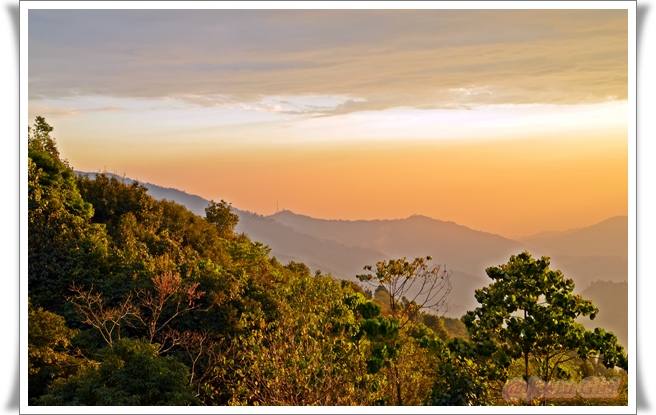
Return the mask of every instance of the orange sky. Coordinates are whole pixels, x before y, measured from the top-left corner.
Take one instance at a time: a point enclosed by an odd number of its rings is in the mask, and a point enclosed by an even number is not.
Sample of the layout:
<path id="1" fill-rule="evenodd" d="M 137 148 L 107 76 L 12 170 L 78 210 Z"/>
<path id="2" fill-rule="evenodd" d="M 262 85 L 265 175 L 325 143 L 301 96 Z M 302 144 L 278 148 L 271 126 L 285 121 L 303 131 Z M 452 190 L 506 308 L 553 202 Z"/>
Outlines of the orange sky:
<path id="1" fill-rule="evenodd" d="M 29 118 L 42 114 L 53 127 L 62 154 L 76 170 L 109 171 L 216 200 L 225 199 L 238 208 L 268 215 L 279 207 L 315 217 L 334 219 L 388 219 L 420 214 L 511 237 L 590 225 L 628 212 L 628 36 L 627 10 L 249 11 L 30 11 Z"/>
<path id="2" fill-rule="evenodd" d="M 217 200 L 225 199 L 237 207 L 266 215 L 274 213 L 277 207 L 320 218 L 339 219 L 401 218 L 416 214 L 454 221 L 472 228 L 514 237 L 550 230 L 561 230 L 590 225 L 616 215 L 626 215 L 628 208 L 628 150 L 626 141 L 613 136 L 594 135 L 586 138 L 542 138 L 503 140 L 396 141 L 365 143 L 328 143 L 289 147 L 283 146 L 258 149 L 239 148 L 228 151 L 213 149 L 201 154 L 194 151 L 178 149 L 177 155 L 165 157 L 152 150 L 154 157 L 150 160 L 149 151 L 122 158 L 111 171 Z M 115 149 L 98 147 L 95 162 L 100 164 Z"/>

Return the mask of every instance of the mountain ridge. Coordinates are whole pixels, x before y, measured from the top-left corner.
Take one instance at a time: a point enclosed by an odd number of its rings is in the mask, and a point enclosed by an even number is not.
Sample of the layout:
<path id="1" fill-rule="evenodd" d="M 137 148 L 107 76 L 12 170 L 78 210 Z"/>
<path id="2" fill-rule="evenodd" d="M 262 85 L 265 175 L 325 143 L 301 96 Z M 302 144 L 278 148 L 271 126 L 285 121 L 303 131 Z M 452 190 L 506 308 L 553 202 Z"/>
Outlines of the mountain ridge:
<path id="1" fill-rule="evenodd" d="M 574 255 L 585 256 L 604 255 L 628 257 L 628 216 L 614 216 L 590 226 L 551 234 L 542 235 L 538 234 L 528 237 L 519 238 L 519 241 L 532 248 L 549 251 L 553 255 Z M 607 238 L 609 234 L 613 234 L 614 238 Z"/>
<path id="2" fill-rule="evenodd" d="M 304 262 L 313 272 L 320 270 L 339 278 L 357 281 L 355 275 L 361 274 L 365 265 L 373 265 L 379 261 L 405 257 L 410 258 L 432 256 L 434 263 L 443 265 L 452 272 L 451 308 L 446 316 L 459 317 L 466 311 L 479 306 L 474 297 L 475 290 L 491 283 L 485 272 L 485 268 L 507 263 L 510 256 L 527 250 L 535 256 L 551 256 L 551 269 L 558 269 L 575 281 L 575 292 L 580 293 L 591 287 L 599 280 L 606 280 L 621 284 L 612 286 L 625 291 L 623 283 L 628 280 L 628 259 L 624 240 L 628 227 L 628 217 L 613 217 L 592 226 L 557 232 L 540 233 L 516 240 L 470 228 L 452 221 L 445 221 L 417 214 L 402 219 L 350 220 L 319 219 L 285 210 L 266 216 L 231 207 L 240 219 L 235 229 L 270 247 L 272 256 L 283 262 L 287 261 Z M 105 173 L 130 183 L 137 181 L 146 187 L 150 195 L 158 199 L 168 199 L 181 204 L 200 216 L 204 216 L 204 209 L 211 201 L 179 190 Z M 614 305 L 605 303 L 610 296 L 602 294 L 597 305 L 605 316 L 612 315 Z M 627 329 L 621 319 L 610 320 L 608 328 L 624 334 Z M 622 291 L 616 294 L 627 297 L 629 292 Z M 76 174 L 93 175 L 97 173 L 76 172 Z M 613 237 L 616 232 L 623 234 L 621 238 Z M 602 248 L 600 252 L 595 251 L 595 245 Z"/>

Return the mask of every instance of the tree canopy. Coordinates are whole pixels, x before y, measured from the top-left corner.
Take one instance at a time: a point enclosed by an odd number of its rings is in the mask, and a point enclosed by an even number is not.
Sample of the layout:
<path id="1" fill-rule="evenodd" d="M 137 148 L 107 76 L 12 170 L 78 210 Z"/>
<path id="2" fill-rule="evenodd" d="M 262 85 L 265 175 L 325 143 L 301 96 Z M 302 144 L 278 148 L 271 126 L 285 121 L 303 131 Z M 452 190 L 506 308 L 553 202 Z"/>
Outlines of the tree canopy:
<path id="1" fill-rule="evenodd" d="M 512 256 L 507 264 L 488 268 L 485 273 L 495 282 L 482 289 L 476 291 L 475 297 L 481 306 L 467 313 L 463 319 L 473 341 L 493 341 L 499 344 L 507 355 L 513 358 L 521 358 L 524 364 L 524 376 L 527 383 L 532 375 L 538 376 L 547 382 L 553 378 L 568 376 L 560 367 L 565 363 L 577 358 L 581 359 L 601 355 L 605 365 L 611 367 L 618 366 L 627 370 L 627 356 L 614 335 L 598 328 L 592 332 L 586 331 L 582 324 L 576 321 L 579 316 L 594 319 L 598 311 L 591 301 L 583 299 L 580 295 L 573 294 L 574 282 L 559 271 L 549 269 L 549 257 L 543 257 L 536 260 L 527 252 Z"/>

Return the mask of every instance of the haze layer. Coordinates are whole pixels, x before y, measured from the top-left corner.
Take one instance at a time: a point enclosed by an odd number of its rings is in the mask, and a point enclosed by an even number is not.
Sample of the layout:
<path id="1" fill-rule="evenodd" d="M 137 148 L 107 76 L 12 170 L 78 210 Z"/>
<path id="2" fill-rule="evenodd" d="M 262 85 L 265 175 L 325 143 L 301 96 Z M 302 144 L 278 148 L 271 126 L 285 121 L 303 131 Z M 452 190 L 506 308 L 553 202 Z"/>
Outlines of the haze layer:
<path id="1" fill-rule="evenodd" d="M 106 170 L 215 199 L 226 199 L 239 208 L 265 214 L 284 208 L 315 217 L 338 219 L 398 218 L 421 214 L 512 237 L 547 230 L 560 230 L 588 225 L 628 212 L 628 18 L 626 10 L 250 10 L 29 10 L 29 116 L 43 115 L 54 127 L 60 150 L 76 170 Z"/>

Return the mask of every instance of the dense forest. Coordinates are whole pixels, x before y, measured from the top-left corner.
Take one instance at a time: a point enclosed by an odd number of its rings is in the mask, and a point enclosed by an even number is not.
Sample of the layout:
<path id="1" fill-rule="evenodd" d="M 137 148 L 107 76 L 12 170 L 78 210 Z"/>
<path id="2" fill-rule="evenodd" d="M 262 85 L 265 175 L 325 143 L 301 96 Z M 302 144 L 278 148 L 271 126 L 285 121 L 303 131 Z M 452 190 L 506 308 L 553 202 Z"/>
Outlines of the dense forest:
<path id="1" fill-rule="evenodd" d="M 38 116 L 28 133 L 28 247 L 29 405 L 576 405 L 627 405 L 627 355 L 613 334 L 601 328 L 589 331 L 574 320 L 581 316 L 594 319 L 598 311 L 592 302 L 573 293 L 574 283 L 559 271 L 549 269 L 549 257 L 534 258 L 526 251 L 510 257 L 508 263 L 486 269 L 491 285 L 475 292 L 479 306 L 458 319 L 442 317 L 450 289 L 451 272 L 425 258 L 386 260 L 364 266 L 358 282 L 338 279 L 295 262 L 280 263 L 264 245 L 234 231 L 239 219 L 226 201 L 211 202 L 202 218 L 175 202 L 152 198 L 143 185 L 100 174 L 79 177 L 59 154 L 50 124 Z M 591 376 L 621 382 L 618 396 L 577 396 L 566 399 L 530 390 L 535 380 L 581 382 Z M 525 394 L 509 396 L 503 389 L 510 379 L 523 381 Z"/>

